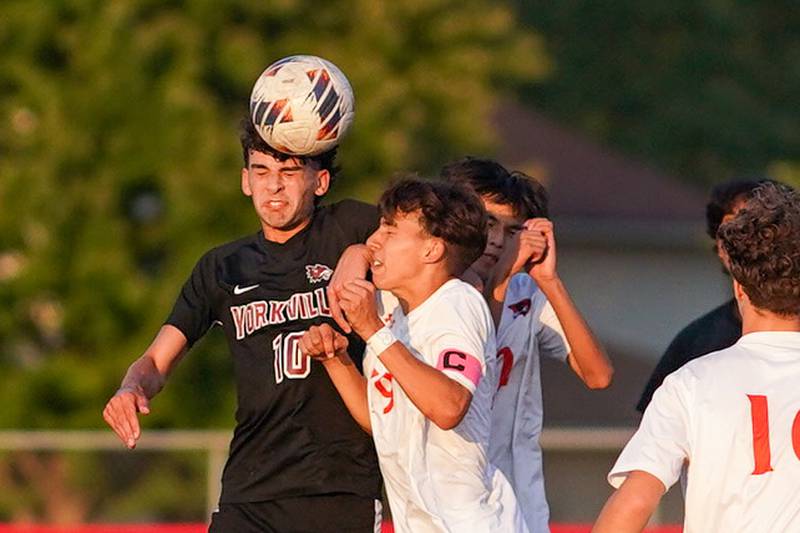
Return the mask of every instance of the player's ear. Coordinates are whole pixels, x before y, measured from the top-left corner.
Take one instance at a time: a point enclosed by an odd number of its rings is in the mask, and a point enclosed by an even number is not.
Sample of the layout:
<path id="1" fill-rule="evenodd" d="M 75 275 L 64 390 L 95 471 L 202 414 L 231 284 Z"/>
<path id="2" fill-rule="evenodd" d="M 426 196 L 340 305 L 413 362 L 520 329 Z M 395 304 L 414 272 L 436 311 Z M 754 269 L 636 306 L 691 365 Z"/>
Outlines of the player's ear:
<path id="1" fill-rule="evenodd" d="M 440 261 L 445 257 L 446 251 L 446 247 L 443 240 L 439 238 L 432 237 L 432 238 L 427 239 L 426 243 L 423 247 L 423 262 L 428 263 L 435 263 Z"/>
<path id="2" fill-rule="evenodd" d="M 328 192 L 330 185 L 330 172 L 326 169 L 322 169 L 316 172 L 316 180 L 314 194 L 319 197 L 324 196 Z"/>
<path id="3" fill-rule="evenodd" d="M 740 283 L 735 279 L 732 280 L 733 286 L 733 290 L 735 298 L 741 310 L 742 304 L 750 305 L 750 301 L 749 297 Z"/>
<path id="4" fill-rule="evenodd" d="M 244 194 L 249 197 L 252 196 L 252 192 L 249 181 L 249 172 L 247 167 L 243 167 L 241 171 L 241 189 Z"/>

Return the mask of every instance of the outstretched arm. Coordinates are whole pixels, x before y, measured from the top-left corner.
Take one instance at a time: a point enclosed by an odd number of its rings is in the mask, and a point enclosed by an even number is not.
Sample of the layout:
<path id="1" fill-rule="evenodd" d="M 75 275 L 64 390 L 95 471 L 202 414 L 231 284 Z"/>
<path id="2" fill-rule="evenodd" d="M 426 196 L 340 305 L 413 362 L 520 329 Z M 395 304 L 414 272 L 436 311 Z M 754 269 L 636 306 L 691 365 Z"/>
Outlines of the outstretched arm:
<path id="1" fill-rule="evenodd" d="M 614 492 L 606 503 L 592 529 L 592 533 L 639 533 L 644 529 L 666 489 L 661 481 L 656 477 L 646 472 L 638 470 L 630 473 L 619 489 Z"/>
<path id="2" fill-rule="evenodd" d="M 117 392 L 107 403 L 103 412 L 104 419 L 128 448 L 134 448 L 141 434 L 137 412 L 147 416 L 149 412 L 149 402 L 163 387 L 169 374 L 186 352 L 187 340 L 181 331 L 170 325 L 164 325 L 143 355 L 131 364 Z"/>
<path id="3" fill-rule="evenodd" d="M 367 394 L 367 382 L 363 375 L 357 369 L 347 352 L 348 343 L 347 338 L 336 331 L 327 323 L 319 326 L 311 326 L 301 339 L 300 344 L 303 353 L 321 362 L 354 420 L 367 432 L 371 434 L 371 425 L 369 413 Z"/>

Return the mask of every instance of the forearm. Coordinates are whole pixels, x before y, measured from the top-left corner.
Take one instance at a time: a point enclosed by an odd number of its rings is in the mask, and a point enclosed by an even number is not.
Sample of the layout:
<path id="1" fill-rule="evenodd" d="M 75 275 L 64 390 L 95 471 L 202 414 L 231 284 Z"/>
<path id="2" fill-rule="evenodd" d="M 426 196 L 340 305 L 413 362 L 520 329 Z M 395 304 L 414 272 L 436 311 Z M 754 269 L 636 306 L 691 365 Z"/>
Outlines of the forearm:
<path id="1" fill-rule="evenodd" d="M 143 393 L 148 399 L 154 397 L 163 387 L 171 371 L 180 361 L 186 353 L 187 341 L 182 332 L 172 325 L 166 325 L 161 328 L 151 344 L 140 358 L 133 362 L 128 369 L 120 385 L 120 389 L 139 391 Z"/>
<path id="2" fill-rule="evenodd" d="M 442 429 L 451 429 L 459 424 L 469 407 L 472 395 L 466 388 L 447 376 L 441 371 L 426 364 L 413 356 L 402 342 L 396 341 L 380 354 L 380 360 L 391 373 L 396 383 L 400 385 L 413 404 L 429 419 Z"/>
<path id="3" fill-rule="evenodd" d="M 323 365 L 348 410 L 354 419 L 364 431 L 371 434 L 371 426 L 367 395 L 367 382 L 363 375 L 359 372 L 348 355 L 344 353 L 323 361 Z"/>
<path id="4" fill-rule="evenodd" d="M 128 390 L 141 393 L 149 399 L 153 398 L 163 387 L 166 381 L 166 375 L 159 372 L 153 359 L 147 354 L 145 354 L 131 364 L 126 373 L 120 386 L 120 390 Z"/>
<path id="5" fill-rule="evenodd" d="M 592 529 L 592 533 L 624 533 L 641 532 L 646 526 L 666 490 L 663 484 L 654 475 L 641 471 L 632 471 L 623 484 L 612 495 L 606 503 Z"/>
<path id="6" fill-rule="evenodd" d="M 560 278 L 556 277 L 545 281 L 537 281 L 538 285 L 549 301 L 563 329 L 571 350 L 570 355 L 570 365 L 587 386 L 594 389 L 607 387 L 611 382 L 613 374 L 613 368 L 606 354 L 575 305 Z"/>

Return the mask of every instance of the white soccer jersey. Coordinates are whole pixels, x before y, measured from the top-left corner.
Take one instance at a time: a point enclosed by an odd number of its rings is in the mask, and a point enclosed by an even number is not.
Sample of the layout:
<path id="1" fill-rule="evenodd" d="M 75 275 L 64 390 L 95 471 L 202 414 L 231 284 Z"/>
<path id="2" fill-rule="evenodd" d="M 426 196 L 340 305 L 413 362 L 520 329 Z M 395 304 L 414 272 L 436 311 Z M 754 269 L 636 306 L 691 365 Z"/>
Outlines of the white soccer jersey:
<path id="1" fill-rule="evenodd" d="M 502 471 L 513 486 L 518 503 L 530 531 L 535 533 L 548 532 L 549 512 L 545 494 L 541 450 L 539 442 L 543 416 L 540 371 L 540 358 L 545 356 L 565 362 L 570 349 L 560 323 L 547 299 L 528 274 L 516 274 L 511 280 L 507 289 L 497 337 L 499 372 L 499 386 L 494 403 L 490 449 L 490 461 Z"/>
<path id="2" fill-rule="evenodd" d="M 624 449 L 608 476 L 609 482 L 618 488 L 630 471 L 639 470 L 653 474 L 668 488 L 678 480 L 684 464 L 688 462 L 684 530 L 688 533 L 800 532 L 800 332 L 758 332 L 745 335 L 732 347 L 694 360 L 666 378 L 646 410 L 638 430 Z"/>
<path id="3" fill-rule="evenodd" d="M 416 358 L 442 371 L 472 392 L 472 399 L 469 409 L 461 423 L 453 430 L 442 430 L 425 417 L 410 400 L 375 354 L 367 348 L 363 369 L 368 380 L 368 397 L 372 430 L 396 531 L 400 533 L 453 532 L 528 532 L 517 509 L 512 489 L 505 477 L 488 463 L 487 451 L 491 419 L 491 404 L 495 386 L 491 366 L 487 369 L 486 360 L 495 354 L 494 329 L 489 311 L 481 295 L 471 286 L 459 280 L 450 280 L 406 316 L 391 294 L 382 293 L 383 320 Z"/>

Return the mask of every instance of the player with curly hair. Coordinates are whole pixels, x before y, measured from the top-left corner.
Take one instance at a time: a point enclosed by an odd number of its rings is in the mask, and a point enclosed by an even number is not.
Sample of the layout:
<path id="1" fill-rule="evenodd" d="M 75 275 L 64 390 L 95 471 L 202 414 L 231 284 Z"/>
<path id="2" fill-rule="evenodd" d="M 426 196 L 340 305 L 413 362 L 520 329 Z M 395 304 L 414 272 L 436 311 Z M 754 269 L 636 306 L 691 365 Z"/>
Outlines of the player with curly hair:
<path id="1" fill-rule="evenodd" d="M 664 492 L 678 479 L 686 466 L 687 476 L 684 532 L 800 532 L 800 343 L 800 193 L 784 185 L 767 182 L 756 189 L 735 217 L 721 225 L 718 232 L 719 247 L 733 278 L 733 290 L 742 318 L 743 336 L 734 346 L 694 360 L 666 378 L 645 412 L 640 427 L 621 454 L 607 477 L 616 490 L 601 512 L 593 531 L 598 533 L 642 531 Z"/>

